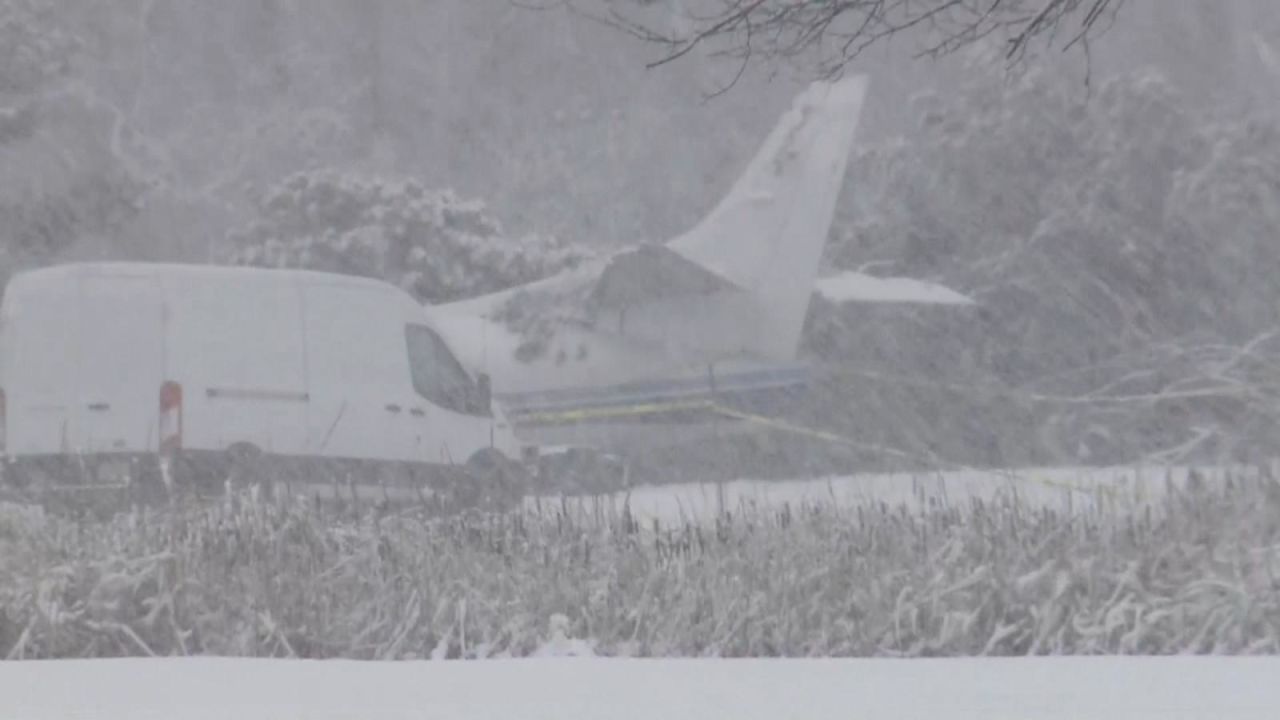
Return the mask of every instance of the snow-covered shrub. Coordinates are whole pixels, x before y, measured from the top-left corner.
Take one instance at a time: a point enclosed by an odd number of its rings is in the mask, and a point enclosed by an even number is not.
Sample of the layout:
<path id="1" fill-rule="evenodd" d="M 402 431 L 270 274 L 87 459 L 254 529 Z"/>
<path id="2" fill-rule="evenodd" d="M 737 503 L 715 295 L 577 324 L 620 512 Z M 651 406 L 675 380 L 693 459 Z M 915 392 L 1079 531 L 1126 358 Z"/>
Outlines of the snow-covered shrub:
<path id="1" fill-rule="evenodd" d="M 231 236 L 229 260 L 236 264 L 313 269 L 385 279 L 425 302 L 442 302 L 498 290 L 545 277 L 576 264 L 589 255 L 584 249 L 541 234 L 510 238 L 480 200 L 462 199 L 450 190 L 431 190 L 412 180 L 377 178 L 319 171 L 295 174 L 269 190 L 257 201 L 259 218 L 246 229 Z"/>

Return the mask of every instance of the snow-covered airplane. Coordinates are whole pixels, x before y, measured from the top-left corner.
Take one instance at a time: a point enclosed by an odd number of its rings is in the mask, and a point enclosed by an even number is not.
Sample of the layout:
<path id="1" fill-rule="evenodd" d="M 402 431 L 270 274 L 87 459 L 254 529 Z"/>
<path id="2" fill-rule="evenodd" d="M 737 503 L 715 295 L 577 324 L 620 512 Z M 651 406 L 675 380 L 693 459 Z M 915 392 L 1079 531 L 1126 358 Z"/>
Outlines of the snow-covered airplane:
<path id="1" fill-rule="evenodd" d="M 866 79 L 856 76 L 833 83 L 817 82 L 800 94 L 731 191 L 701 223 L 671 241 L 625 250 L 550 278 L 494 294 L 430 308 L 437 325 L 465 364 L 492 377 L 494 395 L 504 404 L 521 438 L 533 444 L 621 450 L 693 439 L 700 430 L 723 431 L 735 416 L 724 413 L 730 399 L 796 386 L 806 380 L 805 366 L 797 361 L 797 349 L 808 306 L 815 289 L 838 301 L 965 302 L 965 298 L 944 288 L 909 280 L 892 280 L 851 273 L 819 280 L 817 275 L 866 92 Z"/>

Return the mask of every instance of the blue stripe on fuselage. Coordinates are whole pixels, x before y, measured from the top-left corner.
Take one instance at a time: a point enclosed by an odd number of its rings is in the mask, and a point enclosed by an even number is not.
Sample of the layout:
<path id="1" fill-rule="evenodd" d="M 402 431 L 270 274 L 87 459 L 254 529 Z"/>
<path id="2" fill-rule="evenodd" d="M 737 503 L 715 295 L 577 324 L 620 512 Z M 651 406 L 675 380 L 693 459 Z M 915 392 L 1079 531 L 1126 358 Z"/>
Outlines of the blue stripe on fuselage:
<path id="1" fill-rule="evenodd" d="M 700 377 L 688 377 L 583 388 L 566 388 L 546 391 L 500 394 L 497 398 L 514 418 L 533 413 L 559 412 L 602 407 L 622 407 L 745 393 L 804 385 L 809 379 L 809 369 L 804 366 L 784 367 L 726 373 L 709 373 Z"/>

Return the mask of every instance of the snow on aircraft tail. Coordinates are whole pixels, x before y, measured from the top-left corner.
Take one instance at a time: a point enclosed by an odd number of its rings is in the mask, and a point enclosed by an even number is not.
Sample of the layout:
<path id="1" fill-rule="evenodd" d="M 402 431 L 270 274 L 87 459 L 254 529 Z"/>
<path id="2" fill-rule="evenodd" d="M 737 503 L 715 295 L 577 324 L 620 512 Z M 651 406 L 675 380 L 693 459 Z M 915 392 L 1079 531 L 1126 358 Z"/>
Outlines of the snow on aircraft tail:
<path id="1" fill-rule="evenodd" d="M 667 243 L 637 246 L 535 283 L 431 309 L 436 326 L 469 366 L 491 374 L 493 390 L 524 440 L 542 445 L 637 447 L 692 440 L 695 426 L 717 435 L 725 431 L 723 409 L 728 402 L 766 403 L 806 381 L 808 370 L 794 361 L 866 92 L 867 80 L 857 77 L 831 83 L 817 82 L 800 94 L 725 198 L 698 225 Z M 867 290 L 865 281 L 835 287 L 848 295 Z"/>
<path id="2" fill-rule="evenodd" d="M 793 360 L 838 198 L 867 89 L 867 78 L 858 76 L 831 83 L 814 83 L 795 101 L 731 191 L 709 215 L 693 229 L 668 243 L 668 248 L 735 285 L 750 296 L 753 313 L 758 319 L 746 350 L 766 360 L 782 362 Z"/>

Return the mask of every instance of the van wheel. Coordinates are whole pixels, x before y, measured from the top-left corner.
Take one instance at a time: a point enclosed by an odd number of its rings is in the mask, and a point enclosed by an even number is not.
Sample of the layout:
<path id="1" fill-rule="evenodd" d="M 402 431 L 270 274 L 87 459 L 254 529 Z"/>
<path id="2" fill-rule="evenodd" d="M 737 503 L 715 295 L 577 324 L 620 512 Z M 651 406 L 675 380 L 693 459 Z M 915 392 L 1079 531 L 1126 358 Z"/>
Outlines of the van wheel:
<path id="1" fill-rule="evenodd" d="M 466 467 L 468 481 L 474 485 L 466 495 L 469 499 L 473 499 L 478 507 L 500 511 L 508 511 L 516 508 L 524 497 L 529 479 L 524 469 L 494 449 L 484 449 L 474 454 L 468 461 Z"/>
<path id="2" fill-rule="evenodd" d="M 217 498 L 223 493 L 229 474 L 230 463 L 228 458 L 215 454 L 178 456 L 172 459 L 170 471 L 175 490 L 197 499 Z"/>
<path id="3" fill-rule="evenodd" d="M 242 443 L 231 446 L 227 451 L 227 457 L 229 468 L 228 483 L 232 491 L 259 486 L 264 497 L 272 497 L 272 479 L 267 471 L 266 458 L 260 449 L 250 444 Z"/>

